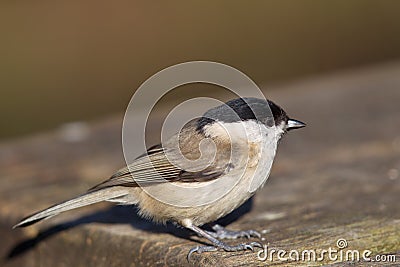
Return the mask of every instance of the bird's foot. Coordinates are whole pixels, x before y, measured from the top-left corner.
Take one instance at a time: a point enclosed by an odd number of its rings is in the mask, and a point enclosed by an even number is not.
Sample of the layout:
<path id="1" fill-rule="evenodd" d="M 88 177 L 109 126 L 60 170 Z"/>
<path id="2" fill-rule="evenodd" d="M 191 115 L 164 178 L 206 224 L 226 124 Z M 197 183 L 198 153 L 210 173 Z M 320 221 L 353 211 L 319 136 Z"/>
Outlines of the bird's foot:
<path id="1" fill-rule="evenodd" d="M 243 251 L 249 249 L 249 250 L 254 251 L 254 247 L 261 247 L 263 246 L 259 242 L 243 243 L 235 246 L 231 246 L 226 244 L 222 242 L 220 242 L 214 246 L 199 246 L 192 248 L 189 252 L 187 256 L 188 261 L 190 261 L 190 258 L 193 253 L 196 252 L 200 254 L 204 252 L 218 251 L 216 250 L 221 249 L 228 252 L 241 251 Z"/>
<path id="2" fill-rule="evenodd" d="M 215 232 L 209 231 L 206 232 L 215 238 L 220 239 L 235 239 L 244 237 L 248 238 L 253 237 L 261 238 L 261 234 L 258 232 L 254 230 L 236 231 L 234 231 L 228 230 L 221 226 L 222 225 L 215 224 L 212 228 Z"/>

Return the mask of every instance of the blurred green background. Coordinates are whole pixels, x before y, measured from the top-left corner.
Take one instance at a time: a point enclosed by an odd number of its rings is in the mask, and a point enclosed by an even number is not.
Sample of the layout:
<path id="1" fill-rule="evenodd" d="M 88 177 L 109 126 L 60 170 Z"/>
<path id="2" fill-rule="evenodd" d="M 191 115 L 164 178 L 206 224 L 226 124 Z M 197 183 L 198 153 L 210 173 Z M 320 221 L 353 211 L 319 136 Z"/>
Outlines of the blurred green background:
<path id="1" fill-rule="evenodd" d="M 400 55 L 400 1 L 393 0 L 369 1 L 364 0 L 316 1 L 278 1 L 161 1 L 156 2 L 117 1 L 1 1 L 0 6 L 0 26 L 1 30 L 0 55 L 0 115 L 1 127 L 0 136 L 2 140 L 57 127 L 64 122 L 80 120 L 91 120 L 124 111 L 135 89 L 154 73 L 173 64 L 195 60 L 208 60 L 221 62 L 235 67 L 249 75 L 259 85 L 284 82 L 307 76 L 386 61 L 396 60 Z"/>

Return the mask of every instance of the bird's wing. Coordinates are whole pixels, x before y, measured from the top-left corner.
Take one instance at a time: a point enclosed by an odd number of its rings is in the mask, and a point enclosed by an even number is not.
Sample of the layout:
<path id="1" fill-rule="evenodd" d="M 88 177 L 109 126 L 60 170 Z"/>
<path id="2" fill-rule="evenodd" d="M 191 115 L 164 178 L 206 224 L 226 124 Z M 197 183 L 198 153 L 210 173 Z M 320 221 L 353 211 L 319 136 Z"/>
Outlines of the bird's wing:
<path id="1" fill-rule="evenodd" d="M 95 191 L 113 186 L 129 186 L 134 187 L 139 186 L 144 186 L 156 183 L 174 182 L 177 181 L 189 183 L 190 182 L 201 182 L 216 179 L 230 170 L 232 165 L 228 162 L 224 163 L 220 160 L 218 165 L 212 164 L 198 171 L 188 171 L 171 163 L 167 157 L 165 152 L 161 145 L 158 145 L 151 148 L 144 154 L 140 156 L 131 164 L 115 173 L 112 177 L 88 190 L 91 191 Z M 216 156 L 213 154 L 208 156 L 207 153 L 213 153 L 211 152 L 203 151 L 201 156 L 206 158 Z M 195 169 L 196 166 L 191 166 L 191 169 Z"/>

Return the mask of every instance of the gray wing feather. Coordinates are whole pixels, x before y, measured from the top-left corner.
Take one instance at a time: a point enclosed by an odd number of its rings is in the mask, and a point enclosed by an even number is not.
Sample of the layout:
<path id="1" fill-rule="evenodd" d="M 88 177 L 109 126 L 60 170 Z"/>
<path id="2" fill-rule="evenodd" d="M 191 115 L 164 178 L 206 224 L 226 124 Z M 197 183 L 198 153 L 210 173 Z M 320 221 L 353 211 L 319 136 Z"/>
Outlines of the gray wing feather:
<path id="1" fill-rule="evenodd" d="M 95 191 L 112 186 L 128 186 L 132 187 L 141 186 L 145 186 L 150 184 L 180 181 L 183 182 L 198 182 L 216 179 L 225 173 L 230 169 L 230 164 L 221 167 L 211 166 L 208 167 L 203 170 L 196 172 L 186 171 L 183 169 L 176 166 L 169 161 L 163 149 L 159 145 L 148 150 L 147 153 L 142 155 L 127 167 L 120 170 L 107 180 L 100 184 L 90 189 L 89 192 Z"/>

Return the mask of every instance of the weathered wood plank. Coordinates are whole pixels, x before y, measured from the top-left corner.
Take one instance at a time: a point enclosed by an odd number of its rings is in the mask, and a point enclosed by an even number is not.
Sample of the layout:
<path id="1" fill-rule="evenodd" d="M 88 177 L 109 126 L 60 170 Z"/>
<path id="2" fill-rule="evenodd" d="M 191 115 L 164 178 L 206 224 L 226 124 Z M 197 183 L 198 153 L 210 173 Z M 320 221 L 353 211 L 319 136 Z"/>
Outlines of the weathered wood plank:
<path id="1" fill-rule="evenodd" d="M 400 123 L 400 64 L 391 64 L 299 82 L 266 92 L 267 96 L 279 103 L 293 116 L 308 123 L 308 127 L 303 130 L 291 133 L 282 141 L 270 179 L 264 189 L 256 195 L 251 211 L 240 217 L 227 227 L 234 229 L 255 229 L 263 232 L 263 242 L 271 249 L 296 250 L 337 248 L 336 241 L 341 238 L 348 242 L 347 250 L 372 250 L 372 256 L 379 254 L 396 254 L 398 265 L 400 252 Z M 182 229 L 154 225 L 139 218 L 132 207 L 111 207 L 107 205 L 100 205 L 71 212 L 32 227 L 13 231 L 9 228 L 20 218 L 31 212 L 80 193 L 108 176 L 124 164 L 120 143 L 121 115 L 90 126 L 89 137 L 78 143 L 66 143 L 57 132 L 50 133 L 2 144 L 0 148 L 0 213 L 1 233 L 4 239 L 0 251 L 4 257 L 4 263 L 9 266 L 170 266 L 187 265 L 186 256 L 189 249 L 198 243 L 189 240 L 188 232 Z M 258 261 L 256 252 L 216 253 L 194 254 L 192 263 L 197 266 L 236 266 L 261 265 L 284 266 L 342 265 L 327 258 L 323 261 L 307 262 Z M 383 266 L 390 263 L 363 263 L 367 265 Z"/>

